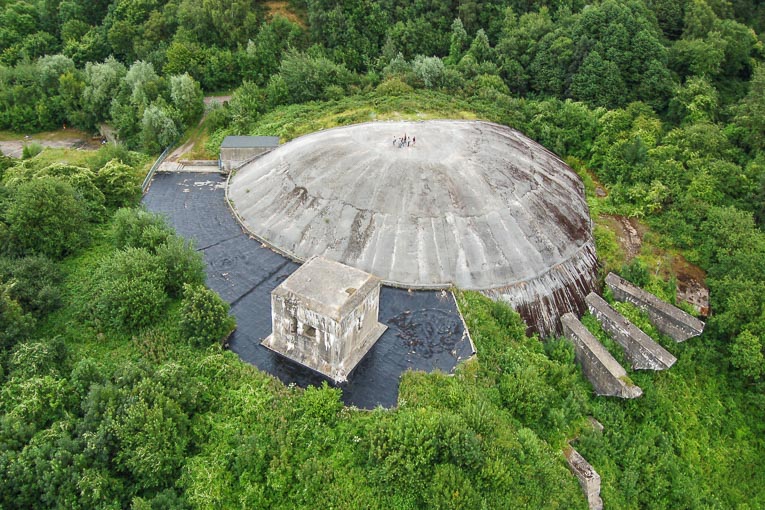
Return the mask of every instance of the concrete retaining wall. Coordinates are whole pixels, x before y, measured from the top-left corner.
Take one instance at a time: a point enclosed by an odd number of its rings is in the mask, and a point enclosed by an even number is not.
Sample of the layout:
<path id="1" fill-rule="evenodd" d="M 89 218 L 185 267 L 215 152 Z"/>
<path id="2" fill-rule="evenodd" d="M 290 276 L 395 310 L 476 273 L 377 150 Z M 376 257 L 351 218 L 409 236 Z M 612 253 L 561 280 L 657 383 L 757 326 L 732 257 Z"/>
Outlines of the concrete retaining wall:
<path id="1" fill-rule="evenodd" d="M 190 160 L 182 159 L 178 161 L 181 165 L 188 166 L 201 166 L 214 167 L 218 167 L 218 160 Z"/>
<path id="2" fill-rule="evenodd" d="M 600 496 L 601 480 L 600 476 L 594 469 L 575 449 L 569 447 L 563 452 L 566 458 L 570 469 L 578 479 L 589 505 L 590 510 L 603 510 L 603 503 Z"/>
<path id="3" fill-rule="evenodd" d="M 642 395 L 642 390 L 637 386 L 626 382 L 627 373 L 624 369 L 603 346 L 572 313 L 567 313 L 561 318 L 564 334 L 574 343 L 577 362 L 581 365 L 585 376 L 590 380 L 597 395 L 610 396 L 616 396 L 622 398 L 635 398 Z"/>
<path id="4" fill-rule="evenodd" d="M 700 335 L 704 327 L 704 323 L 676 307 L 637 287 L 613 273 L 609 273 L 605 280 L 606 284 L 612 291 L 615 299 L 631 303 L 646 311 L 651 321 L 658 330 L 679 342 L 685 341 L 689 338 Z"/>
<path id="5" fill-rule="evenodd" d="M 641 330 L 611 307 L 608 303 L 595 293 L 590 293 L 586 298 L 586 302 L 590 311 L 598 320 L 606 332 L 624 349 L 625 355 L 634 369 L 664 370 L 672 366 L 676 361 L 675 357 Z"/>

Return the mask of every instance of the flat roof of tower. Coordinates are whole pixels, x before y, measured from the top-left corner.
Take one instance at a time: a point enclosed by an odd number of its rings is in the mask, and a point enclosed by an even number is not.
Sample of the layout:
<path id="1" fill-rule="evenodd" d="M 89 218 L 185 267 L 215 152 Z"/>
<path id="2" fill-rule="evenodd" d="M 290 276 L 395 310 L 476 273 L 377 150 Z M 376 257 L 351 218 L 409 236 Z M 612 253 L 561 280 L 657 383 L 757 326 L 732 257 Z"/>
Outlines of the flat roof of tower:
<path id="1" fill-rule="evenodd" d="M 366 297 L 372 289 L 380 283 L 379 278 L 358 269 L 321 257 L 313 257 L 288 277 L 274 292 L 282 295 L 292 293 L 300 297 L 308 308 L 333 319 L 340 321 Z"/>

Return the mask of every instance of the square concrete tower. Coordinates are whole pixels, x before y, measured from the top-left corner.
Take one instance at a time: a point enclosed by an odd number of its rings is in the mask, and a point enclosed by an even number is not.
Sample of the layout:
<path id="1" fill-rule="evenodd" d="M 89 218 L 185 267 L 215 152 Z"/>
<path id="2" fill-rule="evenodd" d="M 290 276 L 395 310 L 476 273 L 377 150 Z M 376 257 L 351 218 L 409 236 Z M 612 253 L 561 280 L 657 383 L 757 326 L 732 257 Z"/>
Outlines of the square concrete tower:
<path id="1" fill-rule="evenodd" d="M 343 264 L 320 257 L 313 257 L 291 275 L 272 292 L 272 334 L 263 341 L 262 345 L 286 357 L 318 372 L 340 383 L 346 381 L 348 376 L 387 328 L 378 322 L 380 282 L 375 276 Z"/>

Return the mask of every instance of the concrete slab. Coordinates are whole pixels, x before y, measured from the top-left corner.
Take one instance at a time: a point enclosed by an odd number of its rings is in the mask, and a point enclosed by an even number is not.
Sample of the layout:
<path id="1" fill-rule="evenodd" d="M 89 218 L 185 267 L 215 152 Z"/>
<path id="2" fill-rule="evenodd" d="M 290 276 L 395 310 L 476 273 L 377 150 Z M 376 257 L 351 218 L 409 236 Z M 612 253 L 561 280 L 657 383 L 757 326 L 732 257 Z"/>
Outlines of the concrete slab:
<path id="1" fill-rule="evenodd" d="M 485 122 L 447 120 L 420 122 L 381 122 L 334 128 L 297 138 L 236 171 L 227 191 L 239 220 L 254 236 L 298 262 L 318 254 L 373 274 L 388 284 L 410 288 L 446 288 L 451 286 L 485 291 L 490 297 L 506 300 L 522 312 L 536 330 L 545 333 L 559 330 L 558 317 L 567 310 L 583 311 L 585 295 L 594 289 L 596 264 L 589 214 L 580 177 L 555 155 L 513 129 Z M 417 142 L 402 145 L 397 139 L 405 136 Z"/>
<path id="2" fill-rule="evenodd" d="M 598 320 L 604 329 L 624 350 L 626 358 L 630 361 L 633 369 L 665 370 L 672 366 L 676 361 L 675 357 L 640 329 L 614 309 L 603 299 L 595 293 L 591 293 L 586 298 L 589 310 Z"/>
<path id="3" fill-rule="evenodd" d="M 678 342 L 682 342 L 688 339 L 700 335 L 705 327 L 703 322 L 680 309 L 664 301 L 613 273 L 609 273 L 606 278 L 605 283 L 611 290 L 615 299 L 628 302 L 646 311 L 652 323 L 660 331 Z"/>
<path id="4" fill-rule="evenodd" d="M 565 335 L 572 341 L 575 347 L 576 360 L 580 364 L 585 375 L 592 384 L 596 394 L 600 396 L 614 396 L 622 398 L 636 398 L 642 396 L 642 390 L 637 386 L 627 382 L 627 375 L 624 369 L 608 351 L 573 314 L 567 313 L 561 319 Z"/>
<path id="5" fill-rule="evenodd" d="M 224 192 L 225 176 L 217 173 L 202 174 L 158 173 L 143 201 L 148 210 L 164 214 L 178 233 L 194 241 L 198 250 L 202 252 L 207 266 L 207 284 L 229 302 L 238 327 L 229 340 L 229 348 L 243 360 L 277 377 L 286 384 L 319 385 L 324 381 L 342 389 L 342 399 L 346 404 L 368 409 L 378 406 L 391 407 L 397 404 L 399 378 L 404 371 L 413 370 L 452 372 L 459 362 L 473 356 L 474 350 L 451 293 L 444 291 L 409 291 L 382 286 L 380 297 L 379 321 L 389 328 L 357 366 L 346 384 L 337 385 L 317 373 L 272 352 L 259 344 L 272 333 L 271 314 L 271 291 L 298 268 L 298 264 L 265 247 L 242 231 L 225 203 Z"/>

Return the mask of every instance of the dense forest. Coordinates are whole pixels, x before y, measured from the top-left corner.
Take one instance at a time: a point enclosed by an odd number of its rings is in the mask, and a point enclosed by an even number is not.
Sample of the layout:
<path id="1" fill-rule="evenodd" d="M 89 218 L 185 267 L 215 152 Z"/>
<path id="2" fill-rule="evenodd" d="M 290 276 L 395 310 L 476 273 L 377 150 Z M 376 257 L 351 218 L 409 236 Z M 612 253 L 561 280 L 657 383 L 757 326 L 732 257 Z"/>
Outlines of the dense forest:
<path id="1" fill-rule="evenodd" d="M 0 508 L 586 508 L 578 483 L 566 467 L 562 452 L 570 439 L 601 475 L 607 508 L 757 508 L 765 506 L 765 51 L 765 3 L 753 0 L 522 1 L 218 0 L 0 0 L 0 130 L 9 137 L 72 127 L 95 133 L 107 123 L 121 142 L 95 151 L 25 150 L 23 159 L 0 158 Z M 679 345 L 657 333 L 636 308 L 619 308 L 679 358 L 672 370 L 659 373 L 630 372 L 645 396 L 629 402 L 594 397 L 566 340 L 529 338 L 517 313 L 471 292 L 458 292 L 458 301 L 479 353 L 453 375 L 408 373 L 402 379 L 397 409 L 364 411 L 343 407 L 338 388 L 289 388 L 221 349 L 219 341 L 235 327 L 224 302 L 206 287 L 202 256 L 158 217 L 139 208 L 143 175 L 154 156 L 195 129 L 203 129 L 207 152 L 214 155 L 226 134 L 279 135 L 283 141 L 321 128 L 376 119 L 482 118 L 515 127 L 562 156 L 584 179 L 602 273 L 612 270 L 674 303 L 677 263 L 699 268 L 706 277 L 711 310 L 703 336 Z M 641 252 L 628 258 L 610 225 L 614 217 L 634 218 L 646 230 Z M 204 94 L 230 93 L 230 102 L 205 108 Z M 585 316 L 584 321 L 601 338 L 596 322 Z M 590 426 L 590 416 L 604 425 L 603 432 Z"/>

